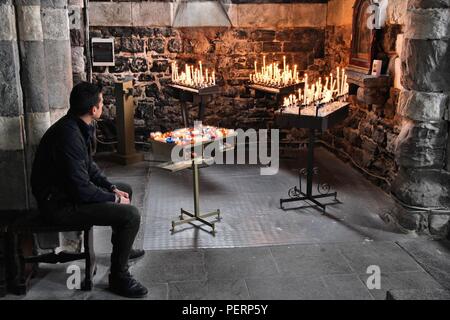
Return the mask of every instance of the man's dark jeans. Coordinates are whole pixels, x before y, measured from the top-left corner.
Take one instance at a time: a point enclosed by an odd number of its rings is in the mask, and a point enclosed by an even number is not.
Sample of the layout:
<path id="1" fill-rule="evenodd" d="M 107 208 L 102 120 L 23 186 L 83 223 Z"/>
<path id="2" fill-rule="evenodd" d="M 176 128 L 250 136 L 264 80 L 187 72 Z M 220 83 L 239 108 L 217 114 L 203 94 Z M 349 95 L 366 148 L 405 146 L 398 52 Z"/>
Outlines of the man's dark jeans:
<path id="1" fill-rule="evenodd" d="M 125 273 L 128 269 L 128 258 L 138 231 L 140 226 L 140 214 L 138 209 L 132 205 L 107 202 L 105 203 L 99 203 L 78 205 L 76 209 L 63 209 L 53 213 L 48 219 L 53 223 L 58 224 L 90 224 L 98 226 L 111 226 L 113 231 L 111 241 L 113 246 L 113 250 L 111 256 L 111 273 L 118 274 Z M 132 189 L 130 185 L 123 183 L 116 183 L 117 188 L 128 193 L 131 199 L 132 193 Z"/>

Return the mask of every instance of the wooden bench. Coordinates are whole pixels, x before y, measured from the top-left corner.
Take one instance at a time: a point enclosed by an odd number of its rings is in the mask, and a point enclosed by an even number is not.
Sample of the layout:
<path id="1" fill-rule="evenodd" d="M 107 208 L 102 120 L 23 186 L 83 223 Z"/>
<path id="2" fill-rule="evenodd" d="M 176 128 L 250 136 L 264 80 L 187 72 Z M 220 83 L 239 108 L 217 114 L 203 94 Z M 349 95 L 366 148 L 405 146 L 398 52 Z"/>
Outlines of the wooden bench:
<path id="1" fill-rule="evenodd" d="M 95 265 L 95 255 L 93 245 L 93 229 L 92 225 L 50 225 L 43 220 L 36 209 L 29 211 L 25 211 L 17 212 L 15 220 L 7 226 L 6 234 L 7 234 L 6 244 L 7 258 L 7 274 L 8 290 L 12 293 L 21 295 L 26 294 L 29 288 L 31 278 L 35 275 L 38 263 L 52 263 L 50 264 L 63 263 L 84 259 L 85 261 L 85 278 L 82 284 L 82 290 L 92 290 L 93 284 L 92 280 L 96 270 Z M 37 255 L 31 241 L 29 241 L 27 246 L 24 240 L 32 238 L 32 234 L 68 232 L 74 231 L 83 232 L 84 249 L 82 253 L 54 252 Z"/>

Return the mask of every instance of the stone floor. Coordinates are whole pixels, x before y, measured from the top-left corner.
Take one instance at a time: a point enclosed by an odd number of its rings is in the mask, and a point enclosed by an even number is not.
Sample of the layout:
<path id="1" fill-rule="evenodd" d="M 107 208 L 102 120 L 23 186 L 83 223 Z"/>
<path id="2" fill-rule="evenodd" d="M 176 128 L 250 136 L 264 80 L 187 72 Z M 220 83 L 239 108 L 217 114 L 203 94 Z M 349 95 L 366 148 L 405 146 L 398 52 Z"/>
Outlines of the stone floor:
<path id="1" fill-rule="evenodd" d="M 292 210 L 279 218 L 271 220 L 269 211 L 258 212 L 275 228 L 283 226 L 269 237 L 246 237 L 226 231 L 227 239 L 220 239 L 220 226 L 216 238 L 203 230 L 189 229 L 157 242 L 160 248 L 153 244 L 152 250 L 147 250 L 144 257 L 132 262 L 131 272 L 149 288 L 150 293 L 146 299 L 154 300 L 177 299 L 203 300 L 248 299 L 288 300 L 309 299 L 346 299 L 385 300 L 389 291 L 389 299 L 420 299 L 432 297 L 436 299 L 447 299 L 450 288 L 450 243 L 446 241 L 432 241 L 424 237 L 401 234 L 392 227 L 384 225 L 377 215 L 377 210 L 388 206 L 392 200 L 385 194 L 371 185 L 357 172 L 322 149 L 318 154 L 328 163 L 333 163 L 334 181 L 339 182 L 338 189 L 345 201 L 343 206 L 330 208 L 330 215 L 322 215 L 312 209 Z M 32 287 L 26 296 L 7 295 L 4 299 L 10 300 L 25 299 L 122 299 L 106 290 L 110 248 L 110 229 L 98 227 L 95 231 L 95 244 L 98 260 L 98 270 L 93 291 L 68 290 L 66 285 L 68 264 L 52 265 L 41 265 L 37 276 L 32 282 Z M 143 212 L 142 226 L 135 243 L 136 247 L 150 248 L 149 240 L 168 235 L 172 207 L 163 207 L 167 216 L 162 216 L 149 210 L 153 200 L 149 189 L 155 181 L 151 179 L 156 175 L 149 162 L 126 167 L 119 167 L 103 161 L 99 161 L 111 179 L 130 183 L 135 191 L 133 203 Z M 381 273 L 381 289 L 369 290 L 365 283 L 368 279 L 367 268 L 374 265 L 379 266 Z M 282 165 L 281 173 L 286 181 L 279 190 L 296 181 L 295 173 L 287 174 L 294 165 L 288 161 Z M 291 219 L 300 236 L 283 236 L 283 232 L 290 234 L 283 219 Z M 221 202 L 221 209 L 228 213 L 228 220 L 236 213 Z M 190 183 L 185 181 L 180 183 L 180 199 L 185 200 L 183 188 Z M 220 176 L 220 172 L 211 171 L 210 180 Z M 161 236 L 155 232 L 163 225 L 167 226 Z M 204 241 L 194 241 L 187 236 L 193 234 Z M 180 206 L 179 199 L 171 198 L 174 206 Z M 273 215 L 280 216 L 279 209 L 273 208 Z M 201 173 L 207 178 L 209 173 L 205 170 Z M 239 182 L 244 185 L 246 180 L 256 182 L 249 179 L 244 179 Z M 273 238 L 274 243 L 263 243 Z M 255 230 L 248 229 L 249 234 L 254 234 Z M 202 199 L 208 201 L 208 193 Z M 172 178 L 160 176 L 161 180 Z M 76 263 L 83 268 L 83 262 Z M 154 221 L 162 221 L 160 226 Z M 224 230 L 230 225 L 224 224 Z"/>

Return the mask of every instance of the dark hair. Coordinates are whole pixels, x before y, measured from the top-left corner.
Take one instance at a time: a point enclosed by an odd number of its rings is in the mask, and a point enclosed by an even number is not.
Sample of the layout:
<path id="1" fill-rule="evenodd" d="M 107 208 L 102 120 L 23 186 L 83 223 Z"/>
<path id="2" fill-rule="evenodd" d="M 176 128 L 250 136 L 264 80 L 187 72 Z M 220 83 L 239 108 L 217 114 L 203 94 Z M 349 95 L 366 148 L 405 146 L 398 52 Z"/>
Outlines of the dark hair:
<path id="1" fill-rule="evenodd" d="M 102 86 L 100 85 L 87 82 L 82 82 L 73 87 L 70 96 L 70 107 L 69 112 L 74 115 L 79 116 L 85 115 L 89 112 L 91 108 L 99 103 L 100 99 L 100 94 L 102 91 Z"/>

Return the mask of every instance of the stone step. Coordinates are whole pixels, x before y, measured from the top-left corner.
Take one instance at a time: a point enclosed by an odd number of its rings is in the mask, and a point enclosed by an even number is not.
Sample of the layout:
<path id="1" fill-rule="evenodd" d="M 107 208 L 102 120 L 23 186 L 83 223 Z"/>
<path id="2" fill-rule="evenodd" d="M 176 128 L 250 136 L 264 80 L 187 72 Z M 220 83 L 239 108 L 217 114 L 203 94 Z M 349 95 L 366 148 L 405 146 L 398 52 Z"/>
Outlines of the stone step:
<path id="1" fill-rule="evenodd" d="M 450 291 L 443 289 L 408 289 L 406 290 L 391 290 L 387 292 L 386 300 L 450 300 Z"/>

